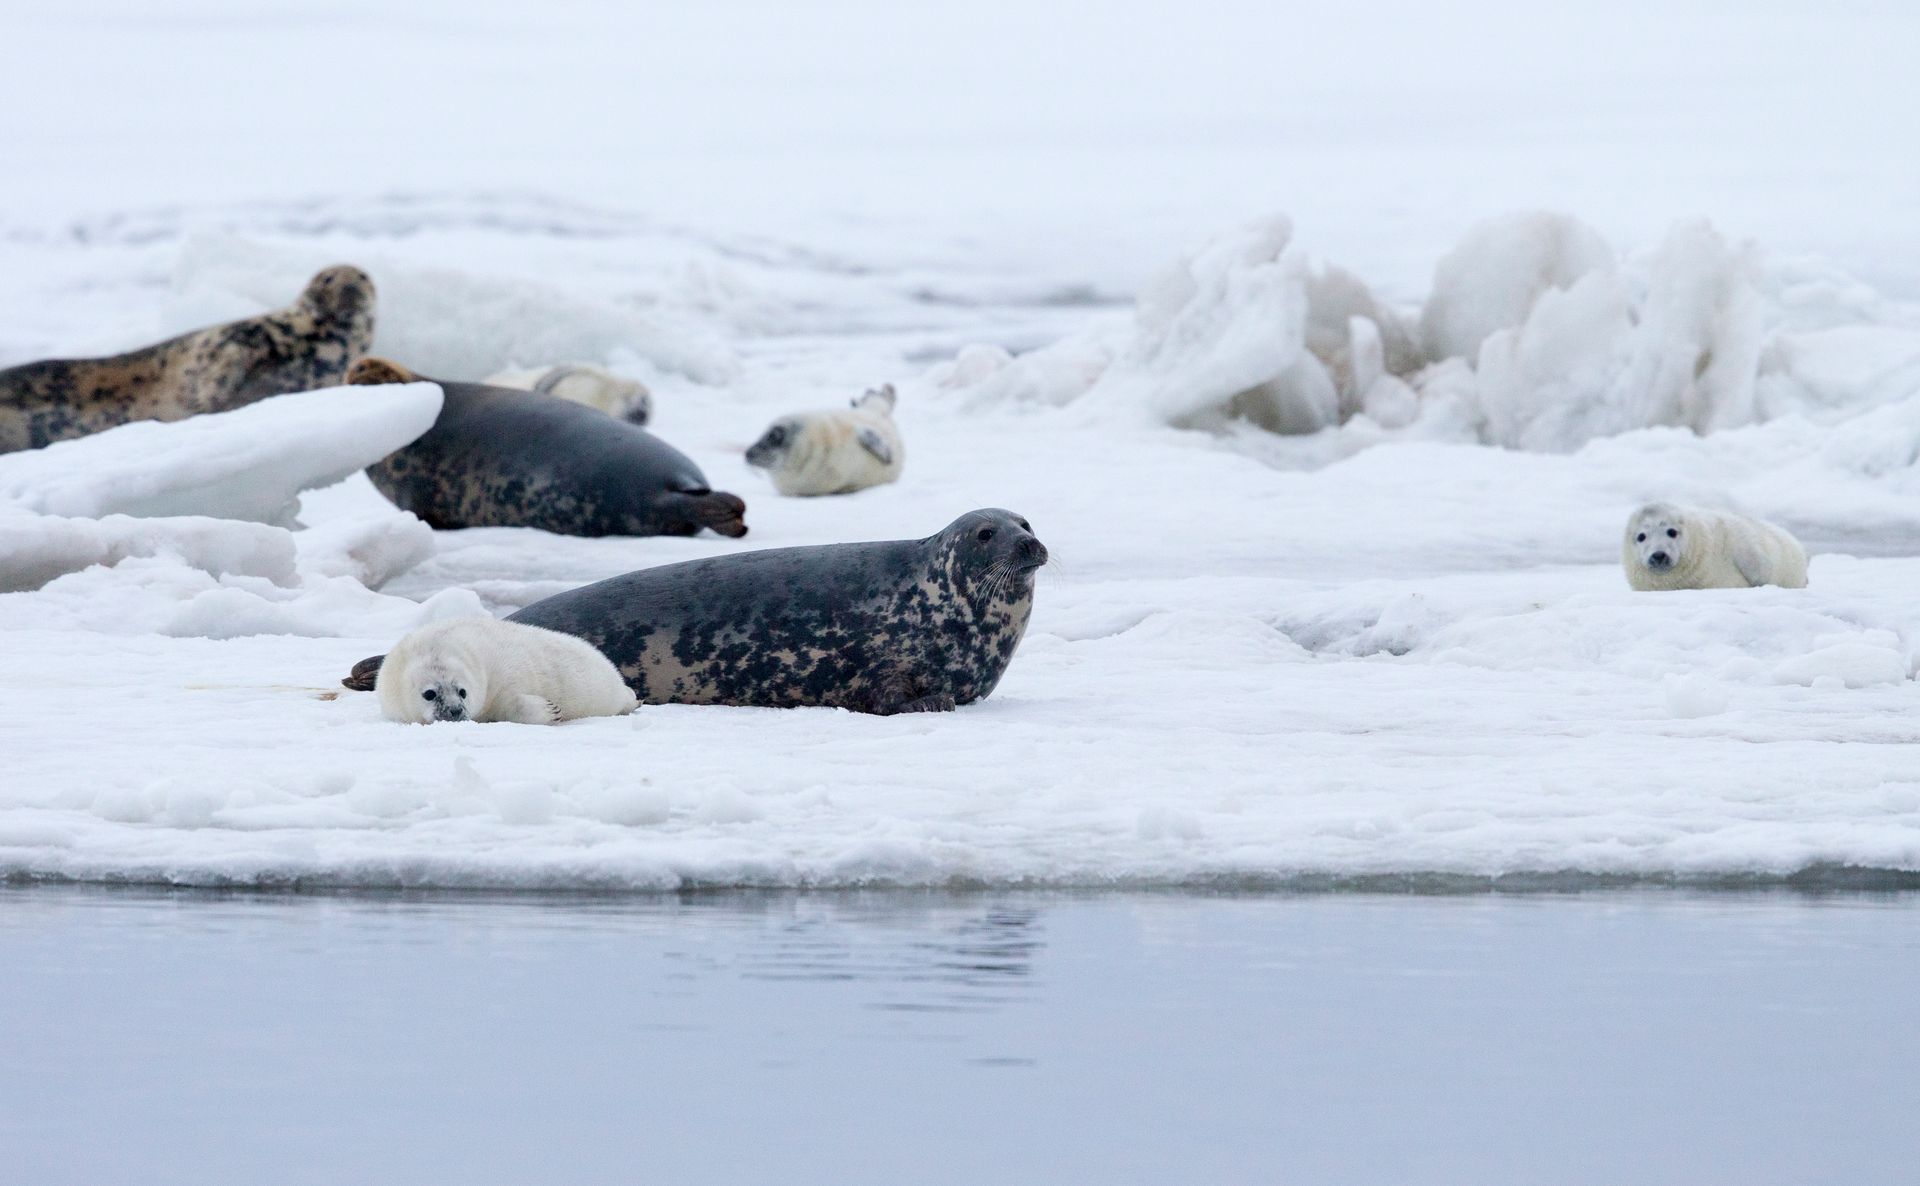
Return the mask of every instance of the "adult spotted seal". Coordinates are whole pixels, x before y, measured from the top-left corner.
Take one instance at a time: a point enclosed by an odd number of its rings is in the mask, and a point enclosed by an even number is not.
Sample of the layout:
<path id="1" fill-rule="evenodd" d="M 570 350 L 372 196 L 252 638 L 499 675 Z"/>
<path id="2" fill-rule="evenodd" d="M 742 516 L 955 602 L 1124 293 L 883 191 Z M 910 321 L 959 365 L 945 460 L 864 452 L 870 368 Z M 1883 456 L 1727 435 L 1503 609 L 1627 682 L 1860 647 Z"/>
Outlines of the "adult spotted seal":
<path id="1" fill-rule="evenodd" d="M 104 358 L 43 360 L 0 371 L 0 452 L 17 451 L 90 434 L 137 420 L 177 420 L 198 414 L 231 410 L 270 396 L 337 385 L 372 343 L 375 293 L 371 279 L 357 268 L 340 264 L 317 273 L 294 304 L 276 312 L 199 330 L 129 353 Z"/>
<path id="2" fill-rule="evenodd" d="M 618 576 L 537 602 L 507 619 L 583 637 L 611 659 L 641 702 L 799 707 L 828 706 L 875 714 L 946 710 L 986 697 L 998 683 L 1022 637 L 1032 608 L 1035 573 L 1049 555 L 1025 519 L 1007 510 L 973 510 L 926 539 L 772 549 L 667 565 Z M 348 687 L 369 688 L 381 660 L 364 660 L 344 682 Z"/>
<path id="3" fill-rule="evenodd" d="M 485 526 L 526 526 L 569 535 L 694 535 L 704 526 L 732 538 L 746 535 L 745 503 L 735 495 L 714 491 L 693 461 L 648 431 L 576 403 L 526 391 L 428 379 L 441 385 L 446 399 L 434 426 L 418 440 L 367 469 L 375 485 L 397 505 L 439 529 Z M 422 377 L 386 359 L 368 358 L 354 365 L 347 382 L 368 385 L 421 381 Z"/>

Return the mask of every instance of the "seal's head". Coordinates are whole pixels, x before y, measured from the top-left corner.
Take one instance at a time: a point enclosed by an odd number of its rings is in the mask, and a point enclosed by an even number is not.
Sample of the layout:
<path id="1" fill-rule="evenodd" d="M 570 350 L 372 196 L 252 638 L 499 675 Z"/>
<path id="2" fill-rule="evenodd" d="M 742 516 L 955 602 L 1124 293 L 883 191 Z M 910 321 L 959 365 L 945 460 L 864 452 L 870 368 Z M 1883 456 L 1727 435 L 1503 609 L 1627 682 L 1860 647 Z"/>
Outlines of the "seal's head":
<path id="1" fill-rule="evenodd" d="M 414 658 L 406 667 L 403 686 L 395 690 L 398 694 L 387 699 L 417 723 L 471 720 L 485 702 L 487 693 L 486 674 L 451 655 L 425 654 Z"/>
<path id="2" fill-rule="evenodd" d="M 1670 504 L 1654 503 L 1642 507 L 1630 517 L 1625 531 L 1624 549 L 1629 558 L 1653 573 L 1665 573 L 1682 564 L 1690 544 L 1690 529 L 1683 512 Z"/>
<path id="3" fill-rule="evenodd" d="M 998 600 L 1019 601 L 1031 596 L 1035 572 L 1048 561 L 1048 550 L 1034 534 L 1028 520 L 1014 512 L 997 508 L 974 510 L 954 521 L 933 540 L 957 595 L 979 607 Z"/>
<path id="4" fill-rule="evenodd" d="M 375 288 L 372 280 L 363 270 L 350 265 L 336 265 L 320 271 L 309 281 L 298 302 L 298 307 L 321 323 L 346 327 L 363 326 L 370 330 L 375 301 Z"/>
<path id="5" fill-rule="evenodd" d="M 806 427 L 805 421 L 799 417 L 787 417 L 773 423 L 747 451 L 745 457 L 747 463 L 751 466 L 772 471 L 780 469 L 799 442 Z"/>

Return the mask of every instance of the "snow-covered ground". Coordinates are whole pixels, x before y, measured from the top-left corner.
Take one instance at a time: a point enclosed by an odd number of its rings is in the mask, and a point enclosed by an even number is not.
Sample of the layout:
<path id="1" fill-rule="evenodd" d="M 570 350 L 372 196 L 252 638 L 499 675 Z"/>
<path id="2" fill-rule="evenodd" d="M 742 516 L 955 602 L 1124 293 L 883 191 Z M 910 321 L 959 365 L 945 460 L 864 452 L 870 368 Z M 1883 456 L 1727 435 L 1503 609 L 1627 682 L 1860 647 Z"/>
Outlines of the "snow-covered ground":
<path id="1" fill-rule="evenodd" d="M 446 379 L 553 361 L 600 361 L 654 389 L 656 429 L 749 503 L 746 540 L 577 540 L 507 529 L 430 534 L 357 477 L 301 496 L 298 531 L 281 520 L 287 494 L 361 465 L 434 399 L 423 387 L 383 407 L 361 391 L 287 397 L 216 423 L 134 427 L 1 464 L 0 873 L 96 879 L 526 886 L 745 884 L 1310 882 L 1328 878 L 1778 879 L 1842 866 L 1920 871 L 1920 185 L 1920 81 L 1895 61 L 1920 25 L 1906 6 L 1403 5 L 1295 19 L 1251 3 L 1075 10 L 996 4 L 944 16 L 851 0 L 821 14 L 772 5 L 644 6 L 88 4 L 23 15 L 0 48 L 0 136 L 28 163 L 0 209 L 0 363 L 113 350 L 284 303 L 316 266 L 357 262 L 380 286 L 378 349 Z M 955 715 L 881 719 L 831 712 L 664 707 L 562 726 L 391 726 L 337 677 L 424 619 L 510 608 L 630 568 L 746 548 L 923 535 L 978 505 L 1016 508 L 1052 548 L 1030 634 L 996 695 Z M 1620 526 L 1650 498 L 1729 505 L 1784 523 L 1814 552 L 1809 588 L 1634 595 L 1617 566 Z M 909 460 L 901 483 L 840 499 L 779 499 L 740 454 L 776 414 L 838 401 L 892 380 Z"/>

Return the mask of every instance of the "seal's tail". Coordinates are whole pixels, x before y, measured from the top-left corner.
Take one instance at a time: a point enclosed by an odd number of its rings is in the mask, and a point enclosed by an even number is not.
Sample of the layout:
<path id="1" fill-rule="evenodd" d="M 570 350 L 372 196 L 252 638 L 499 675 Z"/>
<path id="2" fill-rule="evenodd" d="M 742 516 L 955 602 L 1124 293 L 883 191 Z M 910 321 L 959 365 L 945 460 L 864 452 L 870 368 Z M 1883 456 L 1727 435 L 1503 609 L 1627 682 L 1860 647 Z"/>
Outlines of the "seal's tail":
<path id="1" fill-rule="evenodd" d="M 375 689 L 377 676 L 385 656 L 377 655 L 362 660 L 354 665 L 349 675 L 340 681 L 344 687 L 357 691 L 371 691 Z"/>
<path id="2" fill-rule="evenodd" d="M 703 490 L 677 492 L 682 502 L 682 509 L 689 519 L 724 536 L 738 538 L 747 534 L 748 528 L 744 520 L 746 505 L 742 499 L 730 493 L 718 491 Z"/>

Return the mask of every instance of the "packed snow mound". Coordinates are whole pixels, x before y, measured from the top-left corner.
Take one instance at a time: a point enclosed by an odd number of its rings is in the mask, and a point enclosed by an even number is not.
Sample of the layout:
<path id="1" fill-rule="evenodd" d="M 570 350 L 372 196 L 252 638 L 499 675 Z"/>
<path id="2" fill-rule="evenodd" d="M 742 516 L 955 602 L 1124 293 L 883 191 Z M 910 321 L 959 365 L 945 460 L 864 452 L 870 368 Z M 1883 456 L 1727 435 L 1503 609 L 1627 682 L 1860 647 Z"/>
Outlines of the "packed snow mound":
<path id="1" fill-rule="evenodd" d="M 1462 665 L 1509 671 L 1598 671 L 1648 682 L 1684 678 L 1717 686 L 1791 684 L 1811 686 L 1820 678 L 1851 688 L 1905 682 L 1920 662 L 1920 616 L 1900 598 L 1861 599 L 1775 589 L 1692 591 L 1673 594 L 1618 592 L 1566 594 L 1574 582 L 1547 577 L 1523 587 L 1494 588 L 1489 581 L 1461 581 L 1412 587 L 1405 582 L 1384 582 L 1295 599 L 1274 627 L 1317 653 L 1354 657 L 1389 656 L 1408 662 Z M 1815 584 L 1831 566 L 1848 562 L 1823 560 L 1816 563 Z"/>
<path id="2" fill-rule="evenodd" d="M 532 279 L 454 269 L 418 267 L 356 251 L 351 261 L 374 277 L 377 293 L 373 353 L 401 361 L 420 374 L 451 381 L 477 381 L 500 371 L 575 358 L 615 364 L 631 354 L 664 371 L 707 384 L 727 384 L 739 375 L 739 363 L 730 348 L 706 326 L 662 311 L 643 312 L 580 297 Z M 192 237 L 181 252 L 166 320 L 169 333 L 256 314 L 284 303 L 316 268 L 340 261 L 324 248 L 273 246 L 223 234 Z"/>
<path id="3" fill-rule="evenodd" d="M 1457 246 L 1436 264 L 1432 290 L 1421 312 L 1420 327 L 1425 354 L 1432 359 L 1476 357 L 1484 340 L 1497 331 L 1522 326 L 1544 293 L 1571 287 L 1592 273 L 1613 273 L 1618 265 L 1613 250 L 1599 232 L 1567 213 L 1535 211 L 1497 215 L 1472 227 Z"/>
<path id="4" fill-rule="evenodd" d="M 235 576 L 255 578 L 277 585 L 292 585 L 296 578 L 296 549 L 292 533 L 266 525 L 200 517 L 142 518 L 114 515 L 99 519 L 71 518 L 0 508 L 0 594 L 38 589 L 59 577 L 97 566 L 111 567 L 131 558 L 161 558 L 215 577 Z"/>
<path id="5" fill-rule="evenodd" d="M 972 346 L 926 376 L 938 388 L 961 391 L 973 405 L 1020 403 L 1059 406 L 1077 402 L 1093 415 L 1116 413 L 1180 427 L 1214 428 L 1239 418 L 1284 435 L 1312 433 L 1367 409 L 1398 425 L 1417 414 L 1413 393 L 1399 377 L 1418 369 L 1420 354 L 1403 319 L 1383 303 L 1353 273 L 1334 267 L 1317 268 L 1291 244 L 1292 224 L 1282 215 L 1245 224 L 1163 270 L 1141 289 L 1131 326 L 1097 323 L 1050 346 L 1015 357 L 996 347 Z"/>
<path id="6" fill-rule="evenodd" d="M 326 577 L 350 577 L 367 588 L 377 590 L 393 578 L 418 566 L 434 554 L 435 543 L 432 529 L 410 512 L 396 512 L 355 516 L 333 521 L 299 531 L 294 537 L 301 572 Z"/>
<path id="7" fill-rule="evenodd" d="M 1477 391 L 1488 443 L 1540 451 L 1567 451 L 1595 438 L 1651 426 L 1678 426 L 1704 433 L 1753 422 L 1754 388 L 1762 342 L 1758 271 L 1750 249 L 1732 247 L 1703 221 L 1678 224 L 1644 265 L 1629 272 L 1593 269 L 1570 285 L 1541 292 L 1520 325 L 1490 333 L 1478 348 Z"/>
<path id="8" fill-rule="evenodd" d="M 0 498 L 48 514 L 87 518 L 124 514 L 139 517 L 204 516 L 269 523 L 291 523 L 300 492 L 333 484 L 415 440 L 432 426 L 444 402 L 440 388 L 430 382 L 380 387 L 337 387 L 270 398 L 240 409 L 172 422 L 140 421 L 37 449 L 0 456 Z"/>
<path id="9" fill-rule="evenodd" d="M 448 589 L 424 602 L 374 592 L 352 576 L 331 576 L 301 568 L 293 534 L 267 525 L 209 522 L 201 554 L 170 538 L 148 552 L 134 553 L 105 568 L 104 563 L 71 570 L 42 584 L 34 593 L 0 597 L 0 630 L 59 630 L 126 637 L 152 635 L 180 638 L 230 639 L 257 636 L 395 638 L 428 621 L 486 612 L 478 597 L 467 589 Z"/>
<path id="10" fill-rule="evenodd" d="M 1280 215 L 1241 226 L 1158 274 L 1140 293 L 1131 325 L 1099 321 L 1046 347 L 1017 355 L 992 345 L 973 345 L 926 373 L 927 382 L 973 406 L 1077 407 L 1083 416 L 1120 411 L 1154 423 L 1219 432 L 1277 465 L 1323 464 L 1384 442 L 1424 440 L 1472 442 L 1540 452 L 1570 452 L 1601 438 L 1657 426 L 1708 434 L 1794 414 L 1835 422 L 1920 392 L 1920 316 L 1800 260 L 1769 269 L 1752 244 L 1729 242 L 1703 219 L 1676 222 L 1655 250 L 1620 259 L 1595 230 L 1566 214 L 1534 212 L 1489 219 L 1441 260 L 1418 326 L 1345 268 L 1311 263 Z M 1311 445 L 1269 445 L 1241 431 L 1246 424 L 1284 436 L 1315 436 Z"/>

